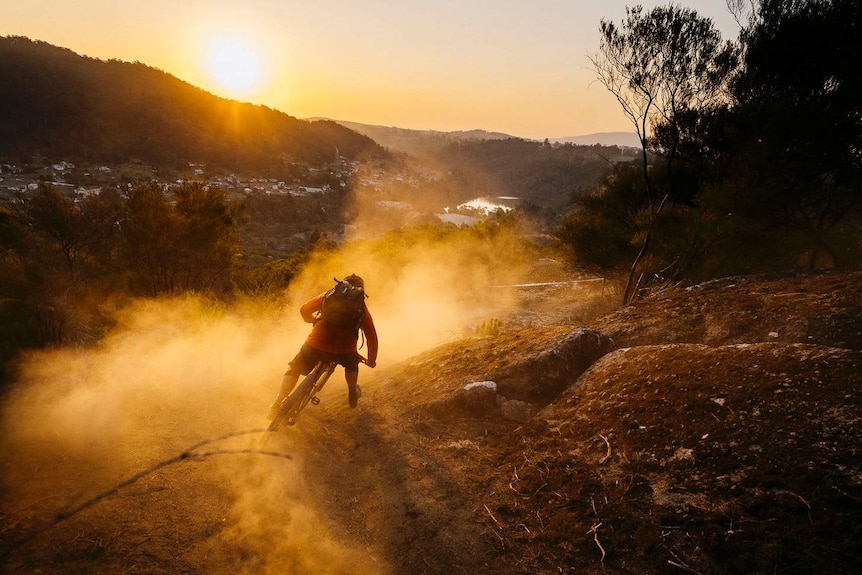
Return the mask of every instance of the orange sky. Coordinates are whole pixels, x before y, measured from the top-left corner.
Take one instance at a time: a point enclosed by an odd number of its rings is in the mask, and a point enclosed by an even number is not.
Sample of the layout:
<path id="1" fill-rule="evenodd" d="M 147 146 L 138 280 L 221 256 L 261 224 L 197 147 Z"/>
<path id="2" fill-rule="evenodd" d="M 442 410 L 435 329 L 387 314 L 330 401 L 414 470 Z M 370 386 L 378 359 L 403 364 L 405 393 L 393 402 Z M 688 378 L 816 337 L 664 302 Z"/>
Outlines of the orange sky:
<path id="1" fill-rule="evenodd" d="M 633 131 L 613 97 L 596 81 L 586 56 L 597 51 L 600 19 L 622 20 L 626 2 L 574 0 L 425 0 L 246 0 L 242 2 L 207 0 L 129 2 L 121 0 L 0 0 L 0 35 L 18 35 L 48 42 L 94 58 L 138 61 L 160 69 L 218 95 L 263 104 L 300 118 L 321 117 L 414 129 L 463 130 L 478 128 L 529 138 L 562 137 L 606 131 Z M 737 30 L 723 0 L 688 0 L 681 3 L 714 20 L 725 39 L 735 38 Z M 664 3 L 642 2 L 646 9 Z"/>

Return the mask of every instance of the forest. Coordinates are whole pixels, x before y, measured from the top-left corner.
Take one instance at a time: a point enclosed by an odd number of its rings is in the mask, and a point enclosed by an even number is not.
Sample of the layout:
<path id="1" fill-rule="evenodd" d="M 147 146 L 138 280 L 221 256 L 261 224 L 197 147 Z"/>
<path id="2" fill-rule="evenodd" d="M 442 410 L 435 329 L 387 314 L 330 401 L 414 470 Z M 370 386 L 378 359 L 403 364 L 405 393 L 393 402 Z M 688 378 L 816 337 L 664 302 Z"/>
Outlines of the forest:
<path id="1" fill-rule="evenodd" d="M 563 222 L 557 234 L 576 260 L 610 270 L 627 269 L 626 303 L 649 285 L 789 269 L 852 268 L 862 261 L 859 194 L 862 187 L 862 92 L 855 56 L 862 41 L 862 6 L 853 0 L 762 0 L 758 2 L 732 0 L 727 3 L 742 27 L 737 41 L 723 41 L 710 21 L 681 6 L 657 7 L 648 12 L 639 7 L 629 9 L 622 24 L 602 20 L 600 49 L 592 58 L 598 79 L 617 99 L 641 139 L 644 157 L 639 167 L 621 164 L 599 192 L 580 198 L 580 208 Z"/>

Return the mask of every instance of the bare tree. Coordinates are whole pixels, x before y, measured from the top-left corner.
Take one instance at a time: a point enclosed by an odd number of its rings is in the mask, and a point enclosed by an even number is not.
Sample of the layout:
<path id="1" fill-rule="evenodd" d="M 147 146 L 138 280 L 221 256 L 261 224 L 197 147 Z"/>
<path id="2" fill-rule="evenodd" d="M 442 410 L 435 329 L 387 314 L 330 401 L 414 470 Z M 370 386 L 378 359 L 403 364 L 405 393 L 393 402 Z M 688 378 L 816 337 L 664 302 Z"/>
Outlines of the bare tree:
<path id="1" fill-rule="evenodd" d="M 641 143 L 643 172 L 647 192 L 648 222 L 641 248 L 631 266 L 623 299 L 626 304 L 631 302 L 643 275 L 638 276 L 640 264 L 649 249 L 655 219 L 673 195 L 673 163 L 679 142 L 679 121 L 686 111 L 710 106 L 724 98 L 727 73 L 735 64 L 736 50 L 730 43 L 723 43 L 711 20 L 699 17 L 694 10 L 672 5 L 656 8 L 645 14 L 641 5 L 626 9 L 627 16 L 620 26 L 606 20 L 601 21 L 600 52 L 590 57 L 598 79 L 616 98 L 624 112 L 634 125 Z M 661 125 L 671 137 L 665 139 L 661 152 L 667 163 L 668 183 L 664 193 L 659 194 L 650 176 L 648 154 L 655 129 Z"/>
<path id="2" fill-rule="evenodd" d="M 731 13 L 740 29 L 746 29 L 750 24 L 754 23 L 758 13 L 758 8 L 759 0 L 726 0 L 726 4 L 728 9 Z"/>

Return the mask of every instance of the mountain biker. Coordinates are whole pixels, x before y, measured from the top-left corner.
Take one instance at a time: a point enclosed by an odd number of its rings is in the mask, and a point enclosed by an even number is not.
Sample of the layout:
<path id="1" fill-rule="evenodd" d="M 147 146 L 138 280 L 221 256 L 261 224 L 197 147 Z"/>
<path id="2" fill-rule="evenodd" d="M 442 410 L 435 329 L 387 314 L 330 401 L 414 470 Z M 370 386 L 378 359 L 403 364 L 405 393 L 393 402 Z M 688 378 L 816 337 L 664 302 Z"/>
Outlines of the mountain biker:
<path id="1" fill-rule="evenodd" d="M 328 322 L 320 317 L 326 291 L 300 306 L 300 312 L 305 322 L 313 324 L 311 332 L 285 373 L 276 399 L 270 408 L 268 419 L 274 419 L 281 404 L 292 391 L 301 375 L 307 375 L 319 361 L 334 361 L 343 366 L 348 387 L 348 400 L 350 408 L 355 408 L 361 393 L 358 383 L 358 366 L 362 359 L 357 350 L 360 329 L 363 333 L 368 347 L 368 356 L 364 363 L 373 369 L 376 365 L 378 346 L 378 339 L 372 317 L 366 306 L 362 305 L 362 315 L 356 328 L 345 327 Z M 364 290 L 364 279 L 352 273 L 341 281 Z"/>

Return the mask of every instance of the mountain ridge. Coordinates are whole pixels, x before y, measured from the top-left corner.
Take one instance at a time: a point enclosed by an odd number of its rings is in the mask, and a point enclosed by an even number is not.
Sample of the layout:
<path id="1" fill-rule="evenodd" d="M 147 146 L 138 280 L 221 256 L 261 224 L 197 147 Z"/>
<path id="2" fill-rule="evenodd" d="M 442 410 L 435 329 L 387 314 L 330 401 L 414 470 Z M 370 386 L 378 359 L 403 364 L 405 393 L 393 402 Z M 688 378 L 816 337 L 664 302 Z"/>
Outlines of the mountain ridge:
<path id="1" fill-rule="evenodd" d="M 388 154 L 371 139 L 333 122 L 308 122 L 270 108 L 218 97 L 167 73 L 144 64 L 90 58 L 48 43 L 19 36 L 0 37 L 0 156 L 17 157 L 35 156 L 74 157 L 94 161 L 115 162 L 138 160 L 165 167 L 177 167 L 199 161 L 226 169 L 275 175 L 290 171 L 292 164 L 321 165 L 342 156 L 351 159 L 370 156 L 384 157 Z"/>
<path id="2" fill-rule="evenodd" d="M 357 132 L 370 137 L 385 147 L 392 147 L 397 150 L 399 141 L 408 137 L 441 139 L 449 141 L 468 140 L 485 140 L 518 139 L 529 141 L 542 141 L 531 138 L 522 137 L 506 133 L 486 130 L 480 128 L 468 130 L 445 131 L 430 129 L 416 129 L 365 123 L 324 117 L 312 117 L 304 119 L 311 122 L 318 121 L 329 121 L 337 123 Z M 597 145 L 608 146 L 640 147 L 640 142 L 635 132 L 614 131 L 610 132 L 597 132 L 583 135 L 547 138 L 549 143 L 568 144 L 587 146 Z"/>
<path id="3" fill-rule="evenodd" d="M 138 62 L 130 63 L 115 59 L 103 60 L 77 54 L 69 49 L 21 36 L 0 36 L 0 156 L 8 158 L 34 156 L 66 157 L 109 163 L 140 161 L 162 167 L 181 167 L 193 163 L 203 163 L 226 170 L 250 172 L 289 178 L 293 163 L 320 164 L 332 161 L 337 155 L 352 159 L 388 156 L 387 150 L 423 157 L 435 154 L 445 145 L 457 142 L 505 140 L 539 141 L 481 129 L 456 131 L 420 130 L 382 126 L 318 117 L 301 120 L 284 112 L 263 106 L 221 98 L 156 68 Z M 549 139 L 550 143 L 583 145 L 630 145 L 635 137 L 622 131 Z"/>

